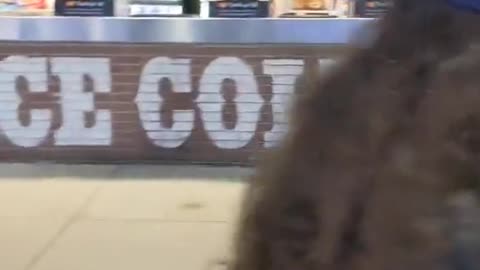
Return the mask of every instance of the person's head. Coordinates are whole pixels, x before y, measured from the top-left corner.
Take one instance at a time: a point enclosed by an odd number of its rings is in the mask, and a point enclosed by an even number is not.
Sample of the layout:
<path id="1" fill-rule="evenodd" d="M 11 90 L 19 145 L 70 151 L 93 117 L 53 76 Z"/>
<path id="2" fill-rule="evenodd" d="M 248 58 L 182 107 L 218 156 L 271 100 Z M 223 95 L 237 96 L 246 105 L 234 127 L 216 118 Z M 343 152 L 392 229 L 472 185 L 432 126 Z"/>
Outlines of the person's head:
<path id="1" fill-rule="evenodd" d="M 385 53 L 391 58 L 395 60 L 403 60 L 420 55 L 424 57 L 448 57 L 461 51 L 466 47 L 474 40 L 480 38 L 480 31 L 478 30 L 478 23 L 480 23 L 480 5 L 478 0 L 395 0 L 392 8 L 380 22 L 378 35 L 372 49 Z"/>
<path id="2" fill-rule="evenodd" d="M 480 68 L 480 51 L 478 47 L 472 47 L 460 55 L 442 63 L 432 80 L 431 89 L 421 104 L 415 120 L 415 136 L 419 143 L 419 154 L 425 157 L 428 162 L 433 165 L 431 169 L 438 173 L 439 178 L 443 178 L 448 192 L 456 192 L 460 190 L 473 190 L 480 191 L 480 171 L 479 167 L 480 159 L 480 77 L 476 74 Z"/>

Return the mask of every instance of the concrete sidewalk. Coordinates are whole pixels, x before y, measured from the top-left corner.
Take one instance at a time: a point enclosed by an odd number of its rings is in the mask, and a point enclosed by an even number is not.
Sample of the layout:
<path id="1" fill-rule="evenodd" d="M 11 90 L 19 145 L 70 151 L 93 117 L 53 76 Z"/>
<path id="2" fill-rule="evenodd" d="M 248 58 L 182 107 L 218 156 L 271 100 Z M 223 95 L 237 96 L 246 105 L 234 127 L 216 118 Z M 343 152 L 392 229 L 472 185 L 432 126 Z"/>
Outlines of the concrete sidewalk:
<path id="1" fill-rule="evenodd" d="M 75 165 L 71 166 L 53 165 L 0 165 L 0 270 L 9 270 L 198 270 L 221 269 L 219 263 L 228 256 L 233 229 L 244 185 L 240 180 L 251 173 L 251 169 L 237 168 L 217 168 L 185 166 L 97 166 Z"/>

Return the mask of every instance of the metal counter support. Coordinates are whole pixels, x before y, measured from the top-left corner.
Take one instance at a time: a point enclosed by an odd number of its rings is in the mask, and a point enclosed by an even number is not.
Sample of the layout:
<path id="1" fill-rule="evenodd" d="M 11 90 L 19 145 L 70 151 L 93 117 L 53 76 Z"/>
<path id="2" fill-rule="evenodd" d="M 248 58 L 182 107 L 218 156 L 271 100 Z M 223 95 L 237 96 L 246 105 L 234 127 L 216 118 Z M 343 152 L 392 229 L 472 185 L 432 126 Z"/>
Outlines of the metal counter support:
<path id="1" fill-rule="evenodd" d="M 0 41 L 43 42 L 86 42 L 131 43 L 161 43 L 216 44 L 289 44 L 310 45 L 319 44 L 344 44 L 350 42 L 354 32 L 369 23 L 371 19 L 213 19 L 175 18 L 71 18 L 49 17 L 2 17 L 0 21 Z"/>

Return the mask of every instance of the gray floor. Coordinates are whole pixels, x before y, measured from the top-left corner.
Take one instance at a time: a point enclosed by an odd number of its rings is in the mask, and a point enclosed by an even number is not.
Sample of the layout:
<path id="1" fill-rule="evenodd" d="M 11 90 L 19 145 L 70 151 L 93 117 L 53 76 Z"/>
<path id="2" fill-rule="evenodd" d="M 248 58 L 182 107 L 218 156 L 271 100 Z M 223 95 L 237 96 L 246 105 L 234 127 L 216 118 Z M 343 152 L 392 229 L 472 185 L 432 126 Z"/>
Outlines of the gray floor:
<path id="1" fill-rule="evenodd" d="M 0 270 L 104 270 L 108 269 L 123 270 L 157 270 L 161 269 L 190 270 L 218 269 L 216 263 L 228 258 L 234 226 L 244 185 L 241 179 L 250 174 L 251 168 L 221 168 L 190 166 L 140 166 L 126 165 L 122 166 L 56 165 L 0 165 Z"/>

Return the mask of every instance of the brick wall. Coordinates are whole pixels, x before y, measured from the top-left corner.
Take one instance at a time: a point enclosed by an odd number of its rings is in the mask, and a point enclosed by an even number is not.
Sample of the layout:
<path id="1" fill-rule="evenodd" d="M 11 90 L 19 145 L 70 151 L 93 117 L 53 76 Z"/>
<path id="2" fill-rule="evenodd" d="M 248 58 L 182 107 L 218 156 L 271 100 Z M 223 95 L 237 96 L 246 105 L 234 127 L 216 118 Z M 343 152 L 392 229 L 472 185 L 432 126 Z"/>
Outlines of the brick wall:
<path id="1" fill-rule="evenodd" d="M 271 46 L 200 46 L 188 45 L 90 44 L 0 43 L 0 161 L 9 161 L 112 162 L 174 161 L 218 163 L 250 163 L 258 152 L 274 145 L 286 131 L 285 114 L 292 96 L 296 79 L 305 69 L 317 67 L 324 70 L 344 53 L 343 48 Z"/>

